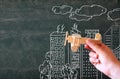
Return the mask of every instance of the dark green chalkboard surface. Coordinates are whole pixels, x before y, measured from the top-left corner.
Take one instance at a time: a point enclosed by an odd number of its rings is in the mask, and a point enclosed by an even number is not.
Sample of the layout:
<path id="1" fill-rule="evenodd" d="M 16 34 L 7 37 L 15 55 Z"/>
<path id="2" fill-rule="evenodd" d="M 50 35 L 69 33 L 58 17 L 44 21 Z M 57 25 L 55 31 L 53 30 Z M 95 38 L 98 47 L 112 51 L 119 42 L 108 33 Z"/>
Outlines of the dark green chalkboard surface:
<path id="1" fill-rule="evenodd" d="M 40 77 L 40 68 L 42 64 L 47 62 L 46 58 L 47 60 L 46 53 L 50 51 L 50 38 L 51 40 L 53 38 L 49 36 L 53 33 L 53 37 L 59 31 L 61 36 L 64 32 L 63 37 L 61 37 L 61 39 L 65 39 L 64 38 L 65 31 L 69 31 L 69 33 L 73 26 L 78 30 L 81 31 L 82 36 L 85 36 L 85 29 L 98 29 L 99 31 L 102 35 L 102 37 L 111 26 L 118 26 L 119 28 L 120 20 L 120 5 L 118 0 L 0 0 L 0 79 L 50 79 L 50 77 L 48 77 L 44 78 Z M 67 55 L 65 59 L 65 61 L 69 59 Z M 81 79 L 83 78 L 77 77 L 73 79 Z M 53 78 L 60 79 L 57 76 Z M 118 35 L 119 41 L 120 39 Z M 61 79 L 65 79 L 63 78 L 61 77 Z M 116 48 L 115 46 L 114 49 Z"/>

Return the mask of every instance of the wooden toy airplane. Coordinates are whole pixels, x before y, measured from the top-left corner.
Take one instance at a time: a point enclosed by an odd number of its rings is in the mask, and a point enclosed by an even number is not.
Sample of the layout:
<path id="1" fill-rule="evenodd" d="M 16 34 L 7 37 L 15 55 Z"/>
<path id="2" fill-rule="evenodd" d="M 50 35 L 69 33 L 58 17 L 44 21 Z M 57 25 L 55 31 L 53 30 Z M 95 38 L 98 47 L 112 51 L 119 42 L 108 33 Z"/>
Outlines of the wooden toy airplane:
<path id="1" fill-rule="evenodd" d="M 81 44 L 85 44 L 87 39 L 89 38 L 85 37 L 81 37 L 81 35 L 80 34 L 76 34 L 68 35 L 68 32 L 66 32 L 65 43 L 64 41 L 64 46 L 66 46 L 66 42 L 68 41 L 68 43 L 71 43 L 71 48 L 72 52 L 77 52 L 79 47 L 80 47 Z M 96 33 L 95 36 L 95 40 L 100 40 L 101 42 L 102 38 L 102 37 L 100 33 Z"/>

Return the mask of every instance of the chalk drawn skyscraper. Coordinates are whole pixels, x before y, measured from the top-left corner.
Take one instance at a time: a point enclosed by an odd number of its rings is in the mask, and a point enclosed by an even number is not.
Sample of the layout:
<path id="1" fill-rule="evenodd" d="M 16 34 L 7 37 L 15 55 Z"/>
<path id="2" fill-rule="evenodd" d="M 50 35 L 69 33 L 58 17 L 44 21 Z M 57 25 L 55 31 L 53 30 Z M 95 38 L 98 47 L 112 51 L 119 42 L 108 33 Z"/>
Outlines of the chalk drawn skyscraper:
<path id="1" fill-rule="evenodd" d="M 75 53 L 71 51 L 71 47 L 70 49 L 69 47 L 70 51 L 69 50 L 70 57 L 69 55 L 70 59 L 69 57 L 70 61 L 69 63 L 70 63 L 72 68 L 79 68 L 80 66 L 80 52 L 79 54 L 80 50 L 79 52 L 80 49 L 77 49 L 79 50 Z M 77 28 L 79 26 L 75 23 L 70 31 L 70 35 L 75 34 L 81 34 L 81 30 L 80 32 Z"/>
<path id="2" fill-rule="evenodd" d="M 113 25 L 115 26 L 111 26 L 104 34 L 104 39 L 105 37 L 104 42 L 105 44 L 112 49 L 114 49 L 118 47 L 120 43 L 120 25 Z"/>
<path id="3" fill-rule="evenodd" d="M 98 70 L 90 63 L 89 58 L 89 54 L 88 56 L 89 52 L 89 51 L 83 48 L 85 47 L 81 46 L 80 55 L 81 59 L 80 57 L 81 61 L 79 62 L 81 62 L 80 71 L 81 78 L 90 79 L 98 79 L 102 76 L 100 75 L 98 75 Z M 91 38 L 95 38 L 95 34 L 100 32 L 99 31 L 98 29 L 87 29 L 89 30 L 85 30 L 85 33 L 86 37 Z"/>
<path id="4" fill-rule="evenodd" d="M 59 27 L 56 29 L 58 30 L 50 34 L 50 45 L 51 59 L 52 70 L 51 71 L 51 75 L 53 79 L 55 78 L 59 78 L 62 77 L 62 72 L 61 74 L 62 70 L 61 72 L 62 67 L 65 65 L 65 51 L 64 42 L 65 36 L 65 32 L 63 32 L 63 28 L 61 32 Z"/>
<path id="5" fill-rule="evenodd" d="M 118 47 L 113 50 L 113 51 L 118 59 L 119 61 L 120 59 L 120 44 Z"/>

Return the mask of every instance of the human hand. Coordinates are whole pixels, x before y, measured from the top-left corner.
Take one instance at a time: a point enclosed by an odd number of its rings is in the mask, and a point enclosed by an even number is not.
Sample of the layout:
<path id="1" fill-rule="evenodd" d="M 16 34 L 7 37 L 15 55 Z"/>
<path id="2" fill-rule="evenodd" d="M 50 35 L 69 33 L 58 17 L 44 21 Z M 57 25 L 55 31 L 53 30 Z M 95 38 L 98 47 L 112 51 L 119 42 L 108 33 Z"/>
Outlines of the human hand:
<path id="1" fill-rule="evenodd" d="M 100 41 L 96 40 L 88 39 L 86 42 L 85 48 L 90 50 L 91 52 L 89 54 L 90 58 L 89 59 L 90 61 L 95 67 L 106 75 L 113 79 L 120 79 L 118 76 L 120 75 L 120 63 L 115 56 L 110 48 L 109 48 L 104 44 Z"/>

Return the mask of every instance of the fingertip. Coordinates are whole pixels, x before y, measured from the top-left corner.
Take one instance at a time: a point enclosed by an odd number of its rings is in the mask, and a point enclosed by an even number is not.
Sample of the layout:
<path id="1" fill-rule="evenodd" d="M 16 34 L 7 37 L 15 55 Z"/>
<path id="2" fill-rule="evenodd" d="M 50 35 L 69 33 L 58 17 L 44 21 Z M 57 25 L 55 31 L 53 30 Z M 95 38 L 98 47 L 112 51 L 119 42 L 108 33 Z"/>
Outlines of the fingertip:
<path id="1" fill-rule="evenodd" d="M 90 47 L 86 44 L 84 46 L 84 48 L 88 49 L 86 48 Z"/>
<path id="2" fill-rule="evenodd" d="M 100 56 L 95 52 L 91 51 L 89 54 L 89 57 L 96 58 L 96 59 Z"/>
<path id="3" fill-rule="evenodd" d="M 100 64 L 100 60 L 98 59 L 93 58 L 89 58 L 89 61 L 95 66 L 98 64 Z"/>
<path id="4" fill-rule="evenodd" d="M 93 50 L 88 46 L 90 45 L 85 44 L 84 47 L 85 48 L 89 50 Z"/>

